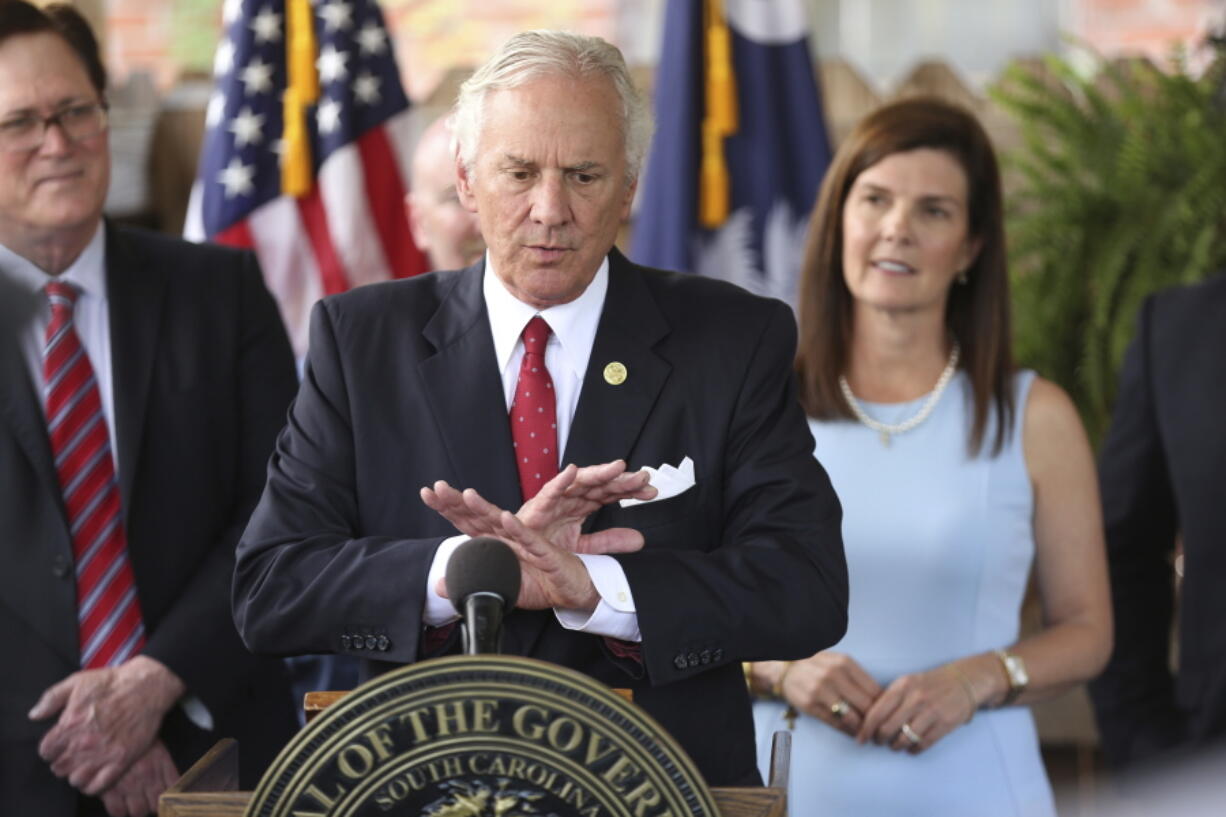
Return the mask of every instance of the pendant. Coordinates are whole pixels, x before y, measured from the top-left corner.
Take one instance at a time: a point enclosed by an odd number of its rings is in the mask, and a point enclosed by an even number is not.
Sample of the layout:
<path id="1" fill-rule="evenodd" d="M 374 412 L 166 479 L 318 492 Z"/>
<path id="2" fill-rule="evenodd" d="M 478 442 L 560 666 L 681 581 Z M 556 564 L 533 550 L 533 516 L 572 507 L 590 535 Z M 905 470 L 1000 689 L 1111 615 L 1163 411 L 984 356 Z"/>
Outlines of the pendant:
<path id="1" fill-rule="evenodd" d="M 881 431 L 879 436 L 882 445 L 887 448 L 890 447 L 891 440 L 890 435 L 888 431 Z"/>

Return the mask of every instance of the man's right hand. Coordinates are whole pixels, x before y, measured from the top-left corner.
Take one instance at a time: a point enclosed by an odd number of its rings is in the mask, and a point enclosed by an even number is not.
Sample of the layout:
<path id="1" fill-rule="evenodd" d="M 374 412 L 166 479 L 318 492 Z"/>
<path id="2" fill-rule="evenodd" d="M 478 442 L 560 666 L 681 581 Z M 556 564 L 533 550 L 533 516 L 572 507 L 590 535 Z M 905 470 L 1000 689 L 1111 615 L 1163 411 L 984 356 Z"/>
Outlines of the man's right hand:
<path id="1" fill-rule="evenodd" d="M 646 472 L 627 473 L 624 461 L 619 461 L 582 468 L 570 464 L 515 514 L 491 504 L 473 490 L 458 491 L 443 480 L 420 491 L 423 502 L 449 520 L 460 532 L 472 536 L 491 536 L 505 541 L 517 553 L 523 573 L 522 589 L 516 605 L 526 609 L 554 608 L 591 611 L 599 599 L 586 568 L 575 554 L 602 554 L 637 551 L 645 544 L 640 532 L 626 528 L 609 529 L 591 534 L 581 534 L 582 523 L 591 513 L 605 505 L 628 498 L 649 499 L 656 495 Z"/>
<path id="2" fill-rule="evenodd" d="M 100 795 L 110 817 L 144 817 L 158 812 L 158 797 L 178 779 L 178 772 L 168 751 L 161 740 L 155 740 L 146 752 L 135 760 L 123 775 L 108 789 Z"/>
<path id="3" fill-rule="evenodd" d="M 558 546 L 576 553 L 608 553 L 608 538 L 596 534 L 582 537 L 579 532 L 583 522 L 589 515 L 605 505 L 625 499 L 651 499 L 658 493 L 649 483 L 647 471 L 627 472 L 625 461 L 617 460 L 609 463 L 581 468 L 570 464 L 541 488 L 537 495 L 523 504 L 516 515 L 524 525 L 547 537 Z M 497 536 L 501 526 L 497 518 L 504 510 L 486 501 L 471 488 L 462 492 L 441 480 L 420 491 L 423 502 L 448 520 L 461 533 L 471 536 Z"/>

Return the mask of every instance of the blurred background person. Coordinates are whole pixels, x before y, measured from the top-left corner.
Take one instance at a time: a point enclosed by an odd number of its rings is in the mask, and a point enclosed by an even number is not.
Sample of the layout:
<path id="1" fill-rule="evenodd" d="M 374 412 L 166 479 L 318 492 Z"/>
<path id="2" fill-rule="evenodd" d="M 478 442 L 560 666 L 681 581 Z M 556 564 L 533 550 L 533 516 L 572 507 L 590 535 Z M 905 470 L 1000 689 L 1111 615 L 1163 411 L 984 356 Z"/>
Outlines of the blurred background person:
<path id="1" fill-rule="evenodd" d="M 1117 633 L 1114 652 L 1104 673 L 1090 688 L 1106 761 L 1115 768 L 1178 757 L 1226 737 L 1226 490 L 1226 363 L 1226 274 L 1193 286 L 1174 289 L 1150 297 L 1140 310 L 1136 335 L 1125 357 L 1111 426 L 1100 456 L 1104 514 Z M 1178 671 L 1171 672 L 1172 624 L 1178 619 Z M 1182 581 L 1176 594 L 1175 539 L 1182 538 Z"/>
<path id="2" fill-rule="evenodd" d="M 485 248 L 477 215 L 462 206 L 456 190 L 455 153 L 452 144 L 450 117 L 445 115 L 433 121 L 423 133 L 414 152 L 411 167 L 411 188 L 407 195 L 410 226 L 414 243 L 427 254 L 432 270 L 462 269 L 482 258 Z"/>
<path id="3" fill-rule="evenodd" d="M 1027 704 L 1085 680 L 1099 672 L 1110 650 L 1111 624 L 1097 489 L 1091 452 L 1074 407 L 1060 387 L 1013 367 L 999 172 L 989 140 L 973 116 L 946 103 L 922 98 L 896 102 L 868 115 L 842 145 L 826 176 L 810 226 L 801 286 L 798 373 L 816 447 L 842 501 L 851 593 L 848 633 L 840 643 L 803 661 L 758 663 L 750 667 L 751 688 L 779 700 L 757 702 L 755 712 L 763 767 L 773 731 L 793 729 L 790 811 L 797 814 L 1054 815 L 1054 804 Z M 1019 614 L 1033 561 L 1047 626 L 1019 642 Z"/>
<path id="4" fill-rule="evenodd" d="M 253 256 L 116 226 L 101 219 L 111 171 L 105 72 L 93 34 L 80 14 L 67 5 L 38 6 L 15 1 L 0 3 L 0 292 L 0 526 L 0 652 L 6 659 L 0 682 L 0 810 L 6 815 L 142 815 L 155 810 L 158 795 L 222 736 L 240 739 L 243 786 L 251 786 L 293 731 L 293 719 L 282 662 L 250 655 L 240 641 L 227 607 L 234 543 L 250 512 L 295 385 L 289 342 Z"/>

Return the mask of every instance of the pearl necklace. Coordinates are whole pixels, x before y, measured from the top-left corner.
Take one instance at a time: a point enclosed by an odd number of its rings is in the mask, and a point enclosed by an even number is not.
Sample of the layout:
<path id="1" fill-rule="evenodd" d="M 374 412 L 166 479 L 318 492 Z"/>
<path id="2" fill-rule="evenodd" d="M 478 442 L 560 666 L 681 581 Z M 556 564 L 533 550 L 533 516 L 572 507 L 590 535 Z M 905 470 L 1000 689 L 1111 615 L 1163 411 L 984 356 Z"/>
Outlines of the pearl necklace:
<path id="1" fill-rule="evenodd" d="M 904 421 L 896 424 L 883 423 L 872 418 L 865 412 L 850 388 L 844 375 L 839 375 L 839 384 L 842 392 L 857 420 L 872 430 L 878 432 L 882 445 L 888 447 L 891 435 L 901 434 L 918 426 L 930 416 L 944 391 L 955 374 L 960 355 L 959 345 L 955 342 L 952 347 L 949 359 L 934 388 L 923 405 L 915 415 Z"/>

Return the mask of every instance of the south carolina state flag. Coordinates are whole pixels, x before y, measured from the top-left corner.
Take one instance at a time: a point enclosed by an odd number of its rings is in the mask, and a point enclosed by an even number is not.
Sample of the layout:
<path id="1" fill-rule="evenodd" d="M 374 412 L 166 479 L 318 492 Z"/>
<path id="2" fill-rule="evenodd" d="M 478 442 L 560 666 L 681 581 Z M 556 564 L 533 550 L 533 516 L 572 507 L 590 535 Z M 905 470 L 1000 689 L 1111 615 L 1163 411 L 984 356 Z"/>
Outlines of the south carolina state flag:
<path id="1" fill-rule="evenodd" d="M 427 269 L 427 261 L 411 240 L 405 211 L 407 122 L 409 103 L 403 90 L 383 16 L 372 0 L 226 0 L 223 13 L 224 31 L 214 61 L 215 89 L 206 113 L 206 133 L 185 229 L 186 237 L 255 249 L 267 282 L 279 305 L 297 355 L 305 354 L 309 309 L 319 297 L 365 283 L 416 274 Z"/>
<path id="2" fill-rule="evenodd" d="M 803 0 L 669 0 L 655 90 L 657 134 L 644 172 L 630 255 L 641 264 L 694 272 L 731 281 L 753 291 L 794 303 L 806 226 L 830 153 L 809 47 L 807 14 Z"/>

